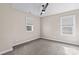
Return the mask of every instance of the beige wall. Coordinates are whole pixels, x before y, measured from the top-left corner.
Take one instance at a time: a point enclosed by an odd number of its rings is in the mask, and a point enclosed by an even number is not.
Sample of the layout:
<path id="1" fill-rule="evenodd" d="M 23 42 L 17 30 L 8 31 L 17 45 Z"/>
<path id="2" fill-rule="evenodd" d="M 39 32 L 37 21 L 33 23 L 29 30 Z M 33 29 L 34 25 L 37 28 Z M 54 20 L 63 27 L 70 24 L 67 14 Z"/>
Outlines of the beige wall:
<path id="1" fill-rule="evenodd" d="M 42 37 L 47 39 L 59 41 L 64 42 L 75 44 L 79 45 L 79 10 L 73 10 L 75 11 L 71 11 L 59 14 L 49 16 L 45 17 L 42 17 L 41 19 L 42 25 L 42 27 L 41 32 L 42 30 L 41 35 Z M 62 16 L 66 16 L 67 15 L 76 15 L 76 36 L 75 37 L 71 36 L 61 36 L 60 33 L 60 26 L 59 28 L 60 20 L 61 15 Z"/>
<path id="2" fill-rule="evenodd" d="M 45 17 L 42 17 L 40 18 L 27 13 L 24 13 L 20 11 L 14 9 L 7 5 L 1 4 L 0 5 L 0 52 L 7 50 L 7 49 L 11 48 L 16 45 L 19 44 L 30 41 L 35 39 L 40 38 L 40 34 L 42 38 L 44 38 L 52 40 L 60 41 L 70 43 L 79 45 L 79 10 L 76 10 L 63 13 L 49 16 Z M 65 16 L 66 15 L 76 15 L 76 36 L 74 37 L 62 36 L 60 35 L 59 24 L 60 18 L 61 16 Z M 32 18 L 30 19 L 32 19 L 32 23 L 34 26 L 34 31 L 32 32 L 27 32 L 25 29 L 25 16 L 28 16 L 29 14 Z M 41 25 L 41 29 L 40 27 Z"/>
<path id="3" fill-rule="evenodd" d="M 30 13 L 30 15 L 32 18 L 32 23 L 34 26 L 34 31 L 32 32 L 27 32 L 25 29 L 25 16 L 29 15 L 27 14 L 29 13 L 24 13 L 16 10 L 7 5 L 1 4 L 0 5 L 0 52 L 1 52 L 10 48 L 13 46 L 17 45 L 18 44 L 19 44 L 32 40 L 36 39 L 40 37 L 40 18 L 32 15 Z"/>

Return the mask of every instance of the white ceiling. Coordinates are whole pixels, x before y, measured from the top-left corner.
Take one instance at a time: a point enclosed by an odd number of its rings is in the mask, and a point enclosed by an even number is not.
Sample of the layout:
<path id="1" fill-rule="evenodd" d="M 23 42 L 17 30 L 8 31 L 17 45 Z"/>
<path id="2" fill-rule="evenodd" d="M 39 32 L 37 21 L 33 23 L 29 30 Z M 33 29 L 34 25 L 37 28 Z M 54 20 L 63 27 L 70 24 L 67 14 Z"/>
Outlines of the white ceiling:
<path id="1" fill-rule="evenodd" d="M 73 10 L 78 9 L 79 9 L 79 3 L 49 3 L 49 4 L 46 10 L 46 11 L 47 12 L 40 17 L 45 16 L 46 16 L 60 13 Z M 44 3 L 11 3 L 13 4 L 8 4 L 10 5 L 14 8 L 16 8 L 18 10 L 25 12 L 31 12 L 33 15 L 40 16 L 41 10 L 42 10 L 42 6 L 40 6 Z"/>

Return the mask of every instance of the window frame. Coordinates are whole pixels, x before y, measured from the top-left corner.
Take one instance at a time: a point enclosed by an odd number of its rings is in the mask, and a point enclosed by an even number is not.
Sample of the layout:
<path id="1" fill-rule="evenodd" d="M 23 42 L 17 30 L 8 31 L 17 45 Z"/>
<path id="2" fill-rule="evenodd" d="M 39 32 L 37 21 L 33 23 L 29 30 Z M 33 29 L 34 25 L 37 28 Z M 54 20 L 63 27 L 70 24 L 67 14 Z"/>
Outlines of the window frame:
<path id="1" fill-rule="evenodd" d="M 60 34 L 63 36 L 75 36 L 76 28 L 76 16 L 74 15 L 70 15 L 68 16 L 61 16 L 60 19 Z M 73 25 L 69 26 L 70 25 L 64 25 L 63 26 L 62 21 L 64 17 L 68 17 L 71 16 L 73 17 L 72 21 L 73 19 Z M 72 34 L 64 34 L 63 31 L 63 27 L 72 27 Z"/>

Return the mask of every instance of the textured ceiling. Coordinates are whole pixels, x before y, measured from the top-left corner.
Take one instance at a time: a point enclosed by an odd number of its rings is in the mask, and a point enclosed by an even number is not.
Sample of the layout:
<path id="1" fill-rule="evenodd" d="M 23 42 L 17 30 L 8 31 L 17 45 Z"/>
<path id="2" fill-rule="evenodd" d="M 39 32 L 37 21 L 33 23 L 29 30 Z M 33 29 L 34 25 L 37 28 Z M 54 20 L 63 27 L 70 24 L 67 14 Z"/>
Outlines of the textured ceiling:
<path id="1" fill-rule="evenodd" d="M 41 10 L 42 10 L 42 6 L 41 5 L 46 3 L 11 3 L 13 4 L 8 4 L 10 5 L 14 8 L 16 8 L 18 10 L 25 12 L 30 12 L 34 15 L 42 17 L 45 16 L 56 14 L 64 12 L 73 10 L 78 9 L 79 9 L 79 3 L 49 3 L 49 4 L 46 10 L 46 13 L 40 16 Z"/>

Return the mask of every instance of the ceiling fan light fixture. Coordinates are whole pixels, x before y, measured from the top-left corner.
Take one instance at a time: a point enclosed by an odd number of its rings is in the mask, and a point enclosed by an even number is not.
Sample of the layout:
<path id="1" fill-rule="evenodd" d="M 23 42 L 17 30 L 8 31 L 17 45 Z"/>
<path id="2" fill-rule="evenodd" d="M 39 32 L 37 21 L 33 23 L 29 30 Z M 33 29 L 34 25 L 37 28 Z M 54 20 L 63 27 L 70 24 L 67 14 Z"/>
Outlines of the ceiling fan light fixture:
<path id="1" fill-rule="evenodd" d="M 46 13 L 44 12 L 46 11 L 42 11 L 42 14 Z"/>
<path id="2" fill-rule="evenodd" d="M 46 13 L 45 12 L 45 10 L 42 10 L 42 14 Z"/>
<path id="3" fill-rule="evenodd" d="M 48 5 L 48 3 L 44 4 L 46 5 L 43 4 L 42 6 L 43 8 L 40 15 L 44 14 Z"/>

